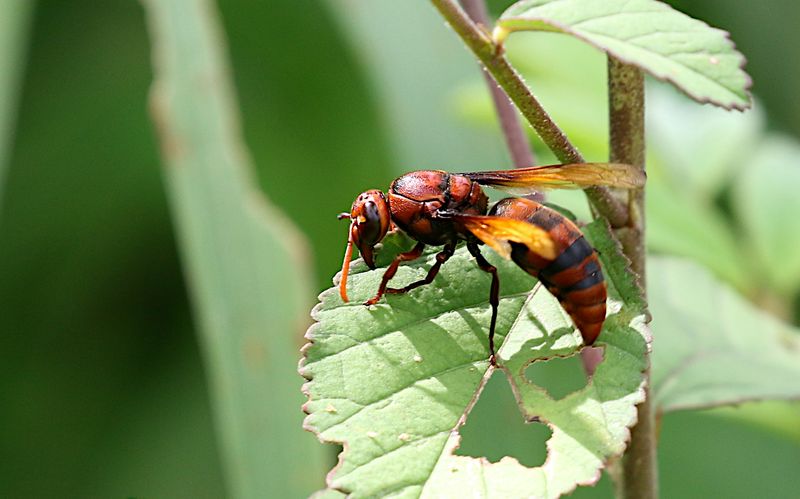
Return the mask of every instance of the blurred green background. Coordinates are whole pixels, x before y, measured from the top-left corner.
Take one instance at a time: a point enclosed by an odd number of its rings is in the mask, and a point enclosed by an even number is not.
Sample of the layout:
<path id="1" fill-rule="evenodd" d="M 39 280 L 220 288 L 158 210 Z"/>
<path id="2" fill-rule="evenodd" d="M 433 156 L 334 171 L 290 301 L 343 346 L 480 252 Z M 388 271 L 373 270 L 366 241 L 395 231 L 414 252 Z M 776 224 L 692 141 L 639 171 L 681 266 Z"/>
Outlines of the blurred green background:
<path id="1" fill-rule="evenodd" d="M 143 8 L 134 0 L 22 2 L 1 5 L 22 30 L 17 95 L 7 99 L 18 114 L 10 138 L 0 212 L 0 458 L 0 497 L 221 497 L 225 490 L 205 379 L 165 196 L 156 138 L 147 113 L 146 101 L 152 74 Z M 452 108 L 468 87 L 482 84 L 474 62 L 426 2 L 280 0 L 253 2 L 219 1 L 244 122 L 244 130 L 264 191 L 306 234 L 311 244 L 316 288 L 325 289 L 341 263 L 346 229 L 334 219 L 364 188 L 384 187 L 401 172 L 426 167 L 465 169 L 507 166 L 508 160 L 497 131 Z M 787 416 L 777 422 L 767 417 L 742 418 L 725 412 L 687 412 L 664 417 L 659 450 L 663 497 L 788 497 L 797 491 L 800 456 L 800 424 L 792 407 L 777 405 Z M 669 2 L 684 11 L 729 31 L 748 63 L 769 129 L 800 137 L 800 57 L 799 4 L 789 1 L 698 0 Z M 521 426 L 509 393 L 490 389 L 465 432 L 464 450 L 490 447 L 493 460 L 507 453 L 526 459 L 517 439 L 497 437 L 498 428 Z M 790 319 L 800 317 L 797 294 L 784 294 L 766 304 Z M 605 478 L 598 488 L 575 493 L 580 496 L 609 496 L 611 487 Z M 323 486 L 323 476 L 309 476 L 309 491 Z M 493 1 L 496 13 L 511 2 Z M 714 199 L 727 212 L 730 200 Z M 301 385 L 301 377 L 278 382 Z M 748 296 L 763 291 L 754 284 Z"/>

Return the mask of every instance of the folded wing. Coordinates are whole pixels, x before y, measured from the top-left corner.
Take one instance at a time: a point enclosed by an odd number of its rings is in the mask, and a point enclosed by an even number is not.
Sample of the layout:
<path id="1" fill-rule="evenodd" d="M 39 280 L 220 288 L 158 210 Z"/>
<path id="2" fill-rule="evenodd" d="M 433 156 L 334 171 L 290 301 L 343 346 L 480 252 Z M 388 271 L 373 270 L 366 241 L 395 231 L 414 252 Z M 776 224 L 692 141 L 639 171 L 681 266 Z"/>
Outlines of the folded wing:
<path id="1" fill-rule="evenodd" d="M 452 216 L 480 240 L 506 259 L 511 259 L 511 242 L 525 245 L 528 249 L 544 258 L 551 260 L 557 258 L 555 244 L 548 232 L 530 223 L 519 220 L 504 217 L 456 214 Z"/>
<path id="2" fill-rule="evenodd" d="M 520 195 L 551 188 L 572 189 L 596 186 L 604 186 L 624 188 L 638 188 L 643 186 L 646 180 L 644 171 L 631 165 L 616 163 L 578 163 L 572 164 L 546 165 L 515 169 L 465 173 L 461 174 L 480 184 L 490 186 Z"/>

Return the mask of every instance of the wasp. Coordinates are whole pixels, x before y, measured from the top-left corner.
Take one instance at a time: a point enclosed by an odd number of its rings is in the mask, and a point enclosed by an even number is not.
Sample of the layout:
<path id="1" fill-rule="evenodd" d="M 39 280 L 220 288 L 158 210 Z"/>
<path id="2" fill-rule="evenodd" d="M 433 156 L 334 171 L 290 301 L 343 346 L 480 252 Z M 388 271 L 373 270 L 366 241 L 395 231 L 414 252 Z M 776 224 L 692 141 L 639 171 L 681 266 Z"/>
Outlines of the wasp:
<path id="1" fill-rule="evenodd" d="M 482 256 L 480 245 L 485 244 L 539 280 L 559 301 L 581 334 L 585 345 L 591 345 L 599 335 L 606 315 L 607 290 L 597 254 L 575 223 L 557 211 L 527 198 L 513 197 L 502 199 L 490 208 L 488 198 L 481 186 L 490 186 L 521 195 L 548 188 L 584 188 L 592 186 L 610 186 L 624 188 L 638 188 L 644 185 L 645 175 L 643 171 L 630 165 L 615 163 L 579 163 L 466 173 L 450 173 L 439 170 L 423 170 L 407 173 L 394 180 L 385 194 L 379 190 L 366 190 L 356 198 L 349 213 L 339 214 L 340 219 L 350 218 L 348 240 L 341 273 L 340 296 L 346 303 L 348 274 L 354 246 L 358 249 L 368 268 L 375 269 L 374 248 L 390 230 L 400 229 L 418 243 L 411 250 L 397 255 L 385 271 L 375 295 L 363 304 L 374 305 L 386 294 L 401 294 L 433 282 L 441 267 L 454 253 L 457 245 L 463 241 L 480 269 L 492 275 L 489 302 L 492 309 L 488 338 L 491 365 L 496 365 L 494 337 L 499 300 L 499 280 L 496 268 Z M 424 278 L 400 288 L 387 287 L 400 264 L 420 258 L 426 245 L 443 246 Z"/>

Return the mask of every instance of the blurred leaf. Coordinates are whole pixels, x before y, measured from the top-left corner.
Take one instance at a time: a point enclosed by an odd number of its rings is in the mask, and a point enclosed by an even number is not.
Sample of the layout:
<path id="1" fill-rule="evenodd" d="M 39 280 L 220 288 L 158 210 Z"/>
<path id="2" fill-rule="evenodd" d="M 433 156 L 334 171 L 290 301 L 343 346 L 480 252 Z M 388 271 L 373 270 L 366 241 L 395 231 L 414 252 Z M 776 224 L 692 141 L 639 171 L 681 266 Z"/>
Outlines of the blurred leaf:
<path id="1" fill-rule="evenodd" d="M 328 0 L 328 5 L 350 38 L 354 50 L 370 73 L 370 78 L 382 106 L 381 117 L 391 139 L 398 173 L 427 168 L 437 168 L 452 171 L 487 169 L 511 165 L 499 128 L 490 133 L 472 128 L 460 121 L 449 100 L 454 87 L 466 78 L 480 78 L 480 67 L 472 56 L 441 20 L 440 16 L 425 2 L 399 2 L 395 0 Z"/>
<path id="2" fill-rule="evenodd" d="M 773 136 L 764 141 L 752 156 L 736 180 L 733 192 L 733 209 L 745 229 L 746 248 L 752 249 L 760 273 L 765 275 L 768 286 L 789 298 L 800 289 L 800 199 L 797 192 L 800 187 L 800 143 L 789 138 Z"/>
<path id="3" fill-rule="evenodd" d="M 744 109 L 750 106 L 749 86 L 751 81 L 743 70 L 744 58 L 735 49 L 726 32 L 712 28 L 673 9 L 666 4 L 652 0 L 608 0 L 601 2 L 582 0 L 523 0 L 508 8 L 498 20 L 494 35 L 502 41 L 510 32 L 523 30 L 532 31 L 554 31 L 573 35 L 625 62 L 636 65 L 660 79 L 669 81 L 696 100 L 710 103 L 729 109 Z"/>
<path id="4" fill-rule="evenodd" d="M 218 450 L 213 432 L 207 389 L 196 380 L 202 380 L 202 370 L 193 350 L 185 349 L 179 358 L 173 358 L 168 366 L 158 373 L 157 381 L 128 390 L 125 398 L 117 399 L 118 406 L 113 415 L 119 424 L 104 426 L 102 439 L 94 438 L 91 456 L 85 465 L 96 471 L 84 479 L 77 497 L 168 497 L 217 498 L 225 496 Z"/>
<path id="5" fill-rule="evenodd" d="M 780 129 L 800 138 L 800 99 L 796 99 L 797 89 L 800 85 L 800 57 L 791 56 L 800 45 L 800 30 L 795 29 L 800 18 L 800 4 L 795 0 L 766 0 L 755 2 L 748 0 L 669 0 L 672 6 L 694 17 L 707 20 L 711 24 L 723 27 L 735 36 L 737 46 L 747 57 L 747 71 L 752 76 L 757 88 L 756 93 L 762 102 L 772 129 Z"/>
<path id="6" fill-rule="evenodd" d="M 0 211 L 3 206 L 3 196 L 6 165 L 9 157 L 18 102 L 17 96 L 22 78 L 24 67 L 23 61 L 27 46 L 27 41 L 31 15 L 35 2 L 31 0 L 6 0 L 0 4 Z"/>
<path id="7" fill-rule="evenodd" d="M 647 346 L 642 326 L 643 303 L 606 231 L 596 223 L 587 231 L 601 251 L 614 296 L 620 288 L 628 304 L 611 301 L 612 312 L 597 345 L 604 348 L 604 358 L 588 386 L 557 401 L 525 378 L 524 370 L 535 360 L 573 355 L 582 342 L 562 308 L 540 285 L 528 294 L 534 280 L 509 261 L 500 260 L 492 253 L 489 258 L 499 269 L 502 285 L 497 327 L 498 341 L 504 339 L 498 355 L 527 419 L 540 418 L 552 428 L 547 466 L 528 469 L 509 457 L 497 463 L 453 454 L 461 438 L 457 432 L 494 369 L 488 369 L 486 332 L 491 312 L 488 302 L 489 277 L 475 265 L 465 248 L 459 249 L 432 284 L 405 295 L 392 296 L 372 309 L 359 304 L 373 294 L 385 269 L 367 271 L 362 262 L 354 265 L 351 275 L 351 304 L 342 303 L 335 288 L 323 292 L 312 316 L 318 321 L 310 330 L 301 373 L 310 380 L 305 389 L 308 395 L 306 426 L 326 441 L 346 444 L 339 465 L 329 477 L 329 486 L 358 495 L 464 496 L 482 489 L 500 496 L 534 495 L 552 497 L 597 480 L 606 460 L 623 452 L 629 427 L 635 420 L 635 404 L 641 401 Z M 401 267 L 395 281 L 407 282 L 422 278 L 435 260 L 431 252 L 420 261 Z"/>
<path id="8" fill-rule="evenodd" d="M 254 182 L 252 169 L 241 140 L 236 106 L 215 11 L 205 0 L 178 0 L 171 2 L 145 1 L 153 40 L 156 78 L 153 90 L 152 108 L 161 139 L 168 184 L 188 278 L 204 345 L 229 484 L 235 497 L 293 497 L 311 492 L 316 486 L 308 477 L 322 474 L 322 450 L 299 430 L 300 419 L 294 402 L 300 398 L 294 379 L 294 354 L 304 319 L 309 284 L 304 242 L 290 223 L 267 203 Z"/>
<path id="9" fill-rule="evenodd" d="M 652 393 L 659 410 L 664 412 L 685 409 L 735 404 L 750 400 L 800 398 L 800 337 L 794 328 L 757 309 L 698 265 L 675 258 L 651 257 L 648 262 L 649 302 L 654 318 L 653 326 L 655 341 L 652 376 Z"/>
<path id="10" fill-rule="evenodd" d="M 223 494 L 222 474 L 215 444 L 206 388 L 175 248 L 152 129 L 146 107 L 147 90 L 152 78 L 143 12 L 138 2 L 25 2 L 36 5 L 24 73 L 0 223 L 0 392 L 3 403 L 0 429 L 0 497 L 125 497 L 145 488 L 149 497 L 176 497 L 182 479 L 186 496 L 203 487 L 210 496 Z M 176 413 L 175 426 L 182 425 L 183 431 L 169 432 L 169 407 L 159 414 L 158 397 L 184 403 L 188 392 L 199 402 Z M 177 363 L 188 357 L 191 368 L 182 386 L 167 380 Z M 96 483 L 118 479 L 115 494 L 94 492 Z M 123 455 L 149 461 L 116 473 Z M 163 416 L 152 425 L 135 420 L 150 410 Z M 198 473 L 204 476 L 188 484 L 184 478 Z"/>
<path id="11" fill-rule="evenodd" d="M 608 125 L 606 101 L 606 56 L 578 40 L 552 33 L 543 33 L 534 37 L 515 37 L 509 40 L 505 47 L 510 60 L 536 94 L 537 98 L 588 160 L 601 161 L 608 158 Z M 449 106 L 455 114 L 469 124 L 482 125 L 482 130 L 497 129 L 497 119 L 491 99 L 485 89 L 486 85 L 482 78 L 477 75 L 455 87 L 449 97 Z M 529 125 L 524 125 L 537 151 L 539 164 L 557 163 L 556 159 Z"/>
<path id="12" fill-rule="evenodd" d="M 712 415 L 747 423 L 753 426 L 769 430 L 779 436 L 790 439 L 800 446 L 800 402 L 794 401 L 779 401 L 771 400 L 744 404 L 740 406 L 730 407 L 721 407 L 707 412 Z"/>
<path id="13" fill-rule="evenodd" d="M 687 100 L 671 89 L 650 84 L 647 89 L 647 119 L 648 145 L 666 166 L 665 177 L 671 186 L 684 192 L 693 198 L 708 201 L 719 193 L 739 170 L 746 167 L 746 161 L 761 138 L 765 121 L 761 108 L 757 107 L 745 113 L 732 113 L 706 106 L 699 106 Z"/>
<path id="14" fill-rule="evenodd" d="M 395 176 L 396 158 L 389 151 L 386 129 L 379 120 L 379 103 L 355 54 L 338 28 L 329 9 L 317 8 L 313 16 L 308 15 L 309 3 L 292 0 L 245 2 L 235 0 L 218 2 L 230 49 L 246 142 L 257 169 L 261 187 L 274 205 L 280 208 L 306 235 L 313 251 L 312 268 L 316 270 L 315 291 L 327 288 L 331 277 L 340 266 L 347 236 L 347 224 L 334 222 L 336 213 L 348 210 L 357 194 L 369 188 L 386 187 Z"/>
<path id="15" fill-rule="evenodd" d="M 724 418 L 712 416 L 716 411 L 680 411 L 663 416 L 659 442 L 659 463 L 661 496 L 665 498 L 696 499 L 719 498 L 731 499 L 774 498 L 796 498 L 800 480 L 797 473 L 797 464 L 800 460 L 800 445 L 772 433 Z"/>
<path id="16" fill-rule="evenodd" d="M 648 220 L 646 235 L 648 247 L 652 251 L 688 257 L 703 264 L 719 276 L 743 290 L 750 288 L 751 284 L 749 277 L 752 267 L 741 251 L 741 245 L 737 241 L 728 223 L 716 206 L 712 205 L 709 200 L 703 201 L 692 199 L 680 190 L 668 187 L 663 179 L 653 178 L 652 174 L 649 179 L 646 201 Z"/>

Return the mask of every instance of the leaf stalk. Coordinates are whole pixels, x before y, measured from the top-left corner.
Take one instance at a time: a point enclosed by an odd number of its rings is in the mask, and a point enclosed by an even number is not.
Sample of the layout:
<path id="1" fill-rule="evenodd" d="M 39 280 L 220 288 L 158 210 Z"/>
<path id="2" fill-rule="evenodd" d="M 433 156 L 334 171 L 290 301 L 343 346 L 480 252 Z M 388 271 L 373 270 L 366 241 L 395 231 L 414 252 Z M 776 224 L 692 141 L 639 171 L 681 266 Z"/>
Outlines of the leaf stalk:
<path id="1" fill-rule="evenodd" d="M 644 77 L 640 69 L 609 56 L 608 61 L 609 122 L 610 132 L 610 161 L 627 163 L 645 169 Z M 653 405 L 650 396 L 649 387 L 650 369 L 645 374 L 646 399 L 637 408 L 638 422 L 631 430 L 631 440 L 622 459 L 622 468 L 618 485 L 618 495 L 623 498 L 649 499 L 658 497 L 658 487 L 656 449 L 656 428 Z M 631 262 L 631 268 L 638 276 L 643 293 L 645 289 L 646 254 L 644 240 L 645 227 L 644 188 L 621 191 L 621 195 L 627 194 L 629 226 L 617 229 L 616 234 L 622 245 L 623 252 Z"/>
<path id="2" fill-rule="evenodd" d="M 496 44 L 488 33 L 477 25 L 461 7 L 456 0 L 430 0 L 434 6 L 484 66 L 528 121 L 547 146 L 562 163 L 584 163 L 585 159 L 556 124 L 535 97 L 520 75 L 511 65 L 503 54 L 502 46 Z M 613 229 L 628 226 L 628 209 L 606 187 L 593 187 L 584 191 L 598 214 L 608 220 Z"/>

